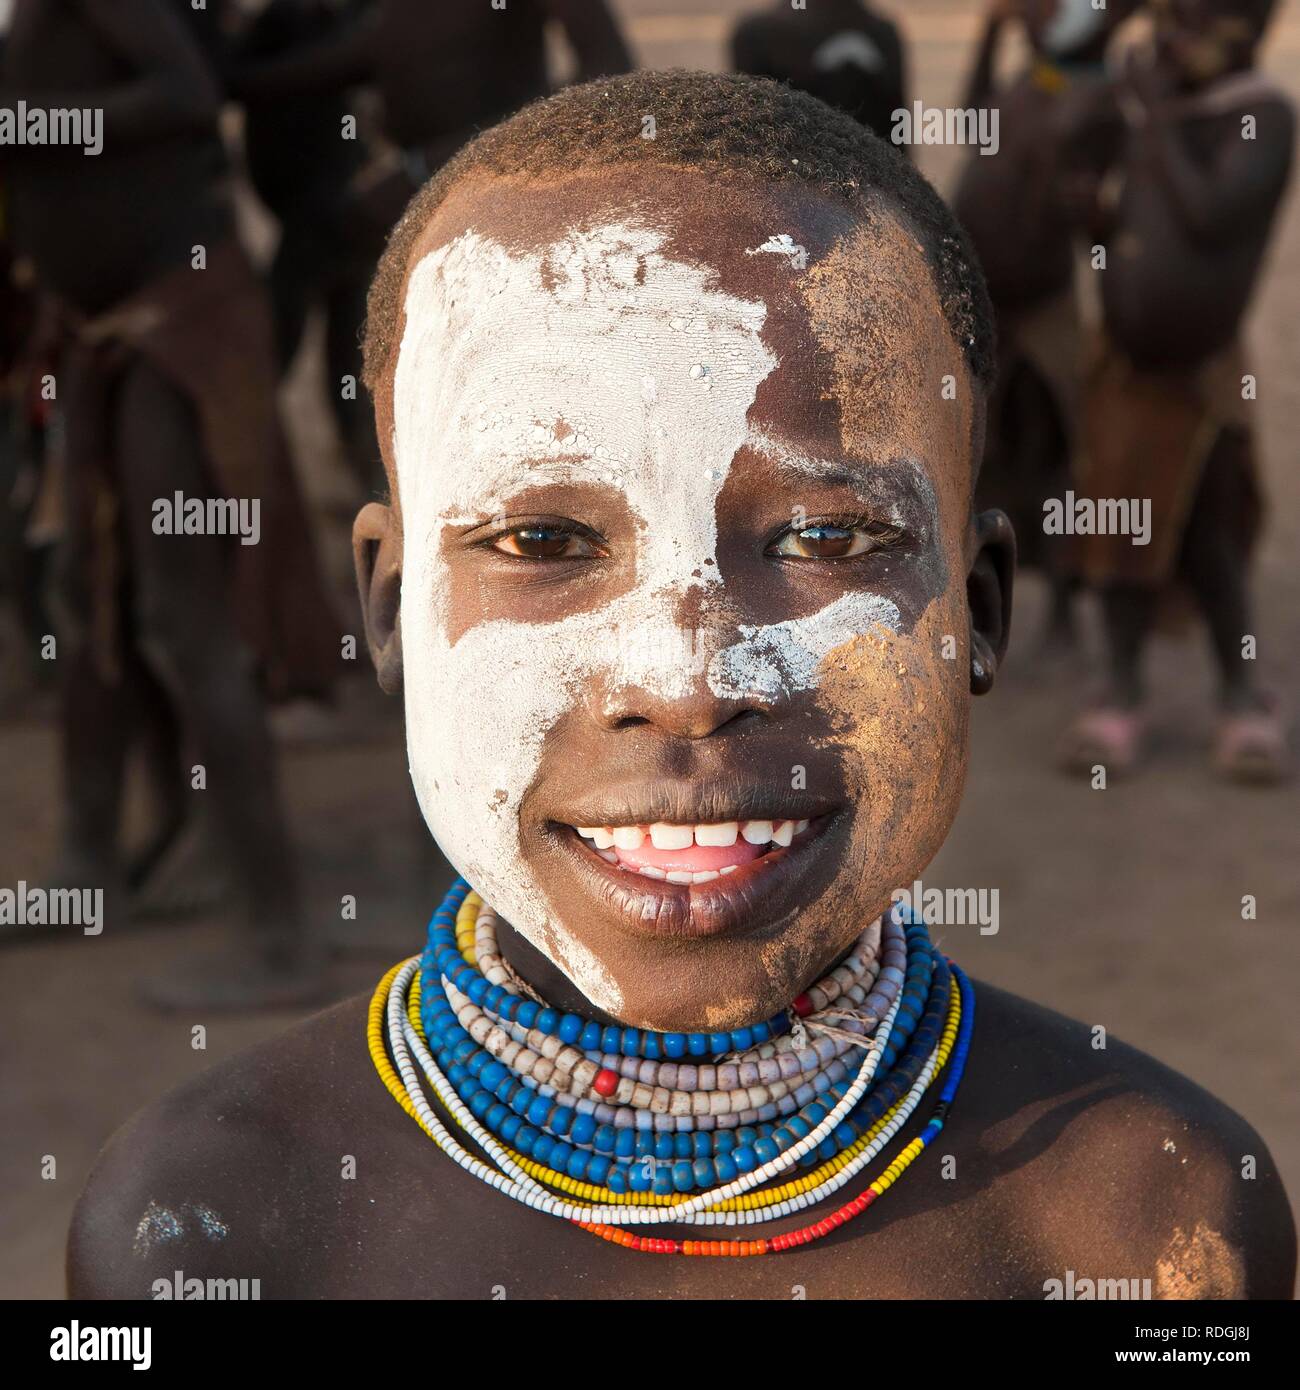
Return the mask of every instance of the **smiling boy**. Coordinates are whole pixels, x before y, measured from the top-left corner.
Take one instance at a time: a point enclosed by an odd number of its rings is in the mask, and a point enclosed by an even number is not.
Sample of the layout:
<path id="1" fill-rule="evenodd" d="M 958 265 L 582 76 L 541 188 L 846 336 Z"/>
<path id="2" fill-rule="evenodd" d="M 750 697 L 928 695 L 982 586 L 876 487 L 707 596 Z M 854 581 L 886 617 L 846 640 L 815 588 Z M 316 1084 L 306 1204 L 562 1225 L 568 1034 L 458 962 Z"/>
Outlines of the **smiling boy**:
<path id="1" fill-rule="evenodd" d="M 636 1134 L 679 1139 L 692 1127 L 720 1177 L 736 1167 L 725 1144 L 728 1068 L 760 1109 L 782 1084 L 750 1084 L 791 1050 L 728 1063 L 665 1065 L 691 1029 L 744 1048 L 789 1008 L 833 1054 L 874 1005 L 827 1011 L 816 983 L 846 970 L 897 996 L 899 945 L 872 922 L 933 857 L 957 810 L 966 759 L 969 693 L 988 690 L 1005 646 L 1013 543 L 1004 518 L 970 509 L 992 353 L 987 298 L 960 231 L 932 190 L 893 150 L 817 101 L 757 79 L 651 72 L 568 90 L 486 133 L 422 192 L 395 231 L 372 294 L 366 358 L 393 497 L 363 509 L 354 533 L 367 629 L 382 685 L 405 692 L 411 774 L 438 843 L 494 912 L 478 916 L 477 965 L 517 990 L 512 1034 L 470 1014 L 500 1006 L 501 990 L 446 997 L 496 1059 L 451 1071 L 487 1081 L 530 1058 L 529 1094 L 544 1111 L 573 1078 L 634 1109 L 649 1068 L 665 1088 L 637 1114 Z M 353 999 L 182 1088 L 132 1121 L 102 1156 L 75 1216 L 68 1261 L 74 1295 L 143 1293 L 159 1270 L 260 1277 L 265 1296 L 478 1297 L 779 1296 L 801 1283 L 811 1296 L 1039 1297 L 1066 1273 L 1152 1277 L 1165 1297 L 1287 1294 L 1294 1250 L 1285 1196 L 1259 1137 L 1211 1097 L 1137 1052 L 983 985 L 966 1080 L 939 1147 L 889 1196 L 890 1207 L 776 1261 L 647 1260 L 512 1202 L 442 1156 L 386 1095 L 362 1049 L 367 1003 Z M 579 1014 L 604 1038 L 645 1045 L 619 1077 L 553 1042 Z M 478 1101 L 463 1111 L 524 1143 L 524 1127 Z M 603 1112 L 589 1099 L 565 1120 L 575 1144 Z M 525 1049 L 526 1016 L 555 1035 Z M 640 139 L 645 111 L 657 115 L 658 140 Z"/>

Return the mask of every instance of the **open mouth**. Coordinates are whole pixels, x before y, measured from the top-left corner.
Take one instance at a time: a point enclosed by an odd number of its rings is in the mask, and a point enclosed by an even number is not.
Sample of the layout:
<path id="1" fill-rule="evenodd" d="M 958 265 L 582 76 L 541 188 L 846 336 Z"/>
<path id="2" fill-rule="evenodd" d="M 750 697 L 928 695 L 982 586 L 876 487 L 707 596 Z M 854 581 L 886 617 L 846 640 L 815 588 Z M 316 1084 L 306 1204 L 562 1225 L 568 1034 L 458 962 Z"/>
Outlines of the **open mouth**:
<path id="1" fill-rule="evenodd" d="M 750 780 L 734 767 L 721 766 L 686 777 L 631 776 L 621 781 L 611 769 L 601 784 L 574 785 L 567 793 L 548 790 L 548 805 L 525 809 L 520 819 L 537 827 L 537 850 L 553 868 L 547 891 L 565 895 L 569 907 L 632 937 L 768 937 L 779 934 L 826 891 L 842 871 L 856 816 L 842 798 Z M 818 769 L 819 782 L 832 784 L 837 770 Z M 782 749 L 776 756 L 776 767 L 794 757 Z"/>
<path id="2" fill-rule="evenodd" d="M 593 905 L 610 913 L 635 935 L 702 936 L 765 934 L 775 930 L 794 912 L 813 901 L 838 872 L 851 820 L 844 807 L 786 808 L 787 815 L 772 818 L 737 817 L 722 822 L 629 821 L 622 824 L 579 824 L 556 818 L 545 825 L 554 845 Z M 806 808 L 812 815 L 793 817 L 788 812 Z"/>
<path id="3" fill-rule="evenodd" d="M 710 883 L 746 869 L 808 837 L 813 821 L 777 818 L 690 824 L 663 823 L 572 827 L 585 846 L 606 862 L 628 873 L 685 887 Z"/>

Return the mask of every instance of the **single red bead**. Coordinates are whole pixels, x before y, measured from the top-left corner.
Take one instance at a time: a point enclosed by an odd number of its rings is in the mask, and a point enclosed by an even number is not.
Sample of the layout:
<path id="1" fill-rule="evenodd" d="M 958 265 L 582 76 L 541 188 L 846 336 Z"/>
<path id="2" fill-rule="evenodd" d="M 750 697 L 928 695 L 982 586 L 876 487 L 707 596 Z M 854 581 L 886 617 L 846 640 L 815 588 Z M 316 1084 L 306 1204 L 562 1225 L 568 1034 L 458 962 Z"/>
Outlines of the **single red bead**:
<path id="1" fill-rule="evenodd" d="M 608 1097 L 617 1089 L 619 1078 L 616 1072 L 608 1068 L 604 1068 L 599 1071 L 594 1079 L 593 1087 L 600 1095 Z"/>
<path id="2" fill-rule="evenodd" d="M 798 1017 L 807 1017 L 814 1011 L 813 1004 L 808 995 L 805 993 L 796 997 L 791 1005 Z"/>

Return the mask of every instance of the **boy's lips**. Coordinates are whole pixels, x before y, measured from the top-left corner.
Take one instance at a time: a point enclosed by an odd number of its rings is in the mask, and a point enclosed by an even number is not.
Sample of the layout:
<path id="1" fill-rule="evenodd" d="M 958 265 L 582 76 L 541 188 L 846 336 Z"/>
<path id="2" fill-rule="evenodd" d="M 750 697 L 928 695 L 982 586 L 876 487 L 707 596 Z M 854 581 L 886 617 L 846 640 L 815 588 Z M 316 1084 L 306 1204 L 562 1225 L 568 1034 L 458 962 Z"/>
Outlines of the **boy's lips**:
<path id="1" fill-rule="evenodd" d="M 835 875 L 850 818 L 839 808 L 803 816 L 750 817 L 690 824 L 627 820 L 619 824 L 596 825 L 549 821 L 545 827 L 573 870 L 580 885 L 636 933 L 682 937 L 761 932 L 816 897 Z"/>

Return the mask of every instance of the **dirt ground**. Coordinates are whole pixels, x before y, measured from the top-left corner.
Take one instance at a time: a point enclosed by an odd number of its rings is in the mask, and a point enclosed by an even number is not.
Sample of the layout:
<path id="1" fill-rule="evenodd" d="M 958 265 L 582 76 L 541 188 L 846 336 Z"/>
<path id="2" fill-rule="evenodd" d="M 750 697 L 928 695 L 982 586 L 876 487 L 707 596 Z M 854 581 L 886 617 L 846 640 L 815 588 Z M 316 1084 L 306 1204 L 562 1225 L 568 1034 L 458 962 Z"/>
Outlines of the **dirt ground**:
<path id="1" fill-rule="evenodd" d="M 978 706 L 965 807 L 925 883 L 999 889 L 999 931 L 948 928 L 945 944 L 971 972 L 1096 1025 L 1154 1054 L 1225 1099 L 1259 1129 L 1300 1198 L 1300 1097 L 1295 986 L 1300 970 L 1300 787 L 1265 792 L 1225 789 L 1208 774 L 1206 746 L 1212 723 L 1210 671 L 1202 644 L 1161 643 L 1152 669 L 1162 731 L 1148 770 L 1129 783 L 1098 791 L 1052 771 L 1053 742 L 1093 676 L 1088 659 L 1044 673 L 1031 659 L 1042 591 L 1031 579 L 1022 585 L 1012 659 L 994 695 Z M 71 1207 L 100 1145 L 127 1114 L 196 1071 L 286 1026 L 288 1013 L 208 1022 L 206 1051 L 193 1050 L 189 1021 L 158 1017 L 137 1004 L 134 982 L 147 966 L 215 942 L 226 927 L 213 917 L 14 947 L 0 953 L 0 1040 L 4 1056 L 0 1146 L 0 1297 L 61 1296 L 62 1248 Z M 417 819 L 407 780 L 399 712 L 361 674 L 346 693 L 347 719 L 366 736 L 285 753 L 284 771 L 313 920 L 340 945 L 334 984 L 338 997 L 369 987 L 390 962 L 416 949 L 442 870 Z M 1294 420 L 1300 415 L 1300 204 L 1293 197 L 1282 219 L 1273 258 L 1250 328 L 1271 514 L 1258 572 L 1260 660 L 1272 683 L 1293 705 L 1300 674 L 1300 488 Z M 39 879 L 51 855 L 57 820 L 57 750 L 48 718 L 29 711 L 0 725 L 0 884 Z M 730 19 L 747 4 L 621 0 L 636 54 L 643 65 L 721 67 Z M 978 7 L 953 0 L 910 0 L 887 7 L 903 15 L 917 94 L 933 105 L 955 101 L 975 33 Z M 289 408 L 333 572 L 346 596 L 345 483 L 331 452 L 323 408 L 300 372 L 288 390 Z M 1271 37 L 1265 64 L 1300 101 L 1300 5 L 1287 0 Z M 952 172 L 954 151 L 926 149 L 921 164 L 943 186 Z M 356 894 L 359 919 L 340 922 L 339 900 Z M 1258 920 L 1241 921 L 1242 895 L 1257 898 Z"/>

